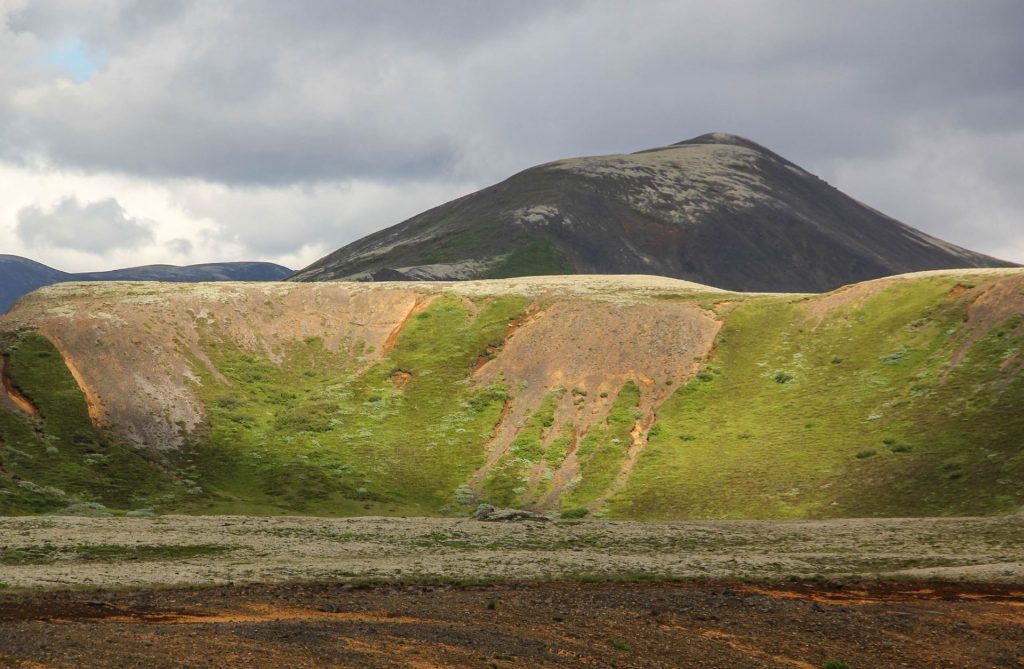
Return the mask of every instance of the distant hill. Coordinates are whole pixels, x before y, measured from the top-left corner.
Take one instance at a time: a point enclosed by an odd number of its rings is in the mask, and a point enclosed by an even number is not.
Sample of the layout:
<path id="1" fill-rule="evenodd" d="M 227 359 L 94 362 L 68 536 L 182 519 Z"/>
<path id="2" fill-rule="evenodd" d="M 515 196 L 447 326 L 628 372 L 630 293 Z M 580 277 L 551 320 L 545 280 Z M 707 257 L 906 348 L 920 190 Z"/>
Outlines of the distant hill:
<path id="1" fill-rule="evenodd" d="M 154 281 L 179 282 L 242 281 L 279 281 L 292 274 L 293 270 L 272 263 L 256 262 L 234 262 L 232 263 L 221 263 L 201 264 L 188 266 L 154 265 L 114 270 L 105 272 L 83 273 L 75 275 L 75 280 L 88 281 Z"/>
<path id="2" fill-rule="evenodd" d="M 1005 262 L 949 244 L 905 225 L 853 199 L 784 158 L 745 138 L 714 132 L 665 147 L 627 154 L 561 160 L 528 169 L 498 184 L 440 206 L 350 244 L 300 271 L 292 281 L 437 279 L 454 280 L 552 274 L 654 274 L 700 282 L 730 290 L 816 292 L 883 276 L 929 269 L 1014 266 Z"/>
<path id="3" fill-rule="evenodd" d="M 178 282 L 241 281 L 279 281 L 293 274 L 292 270 L 276 264 L 260 262 L 237 262 L 202 264 L 188 266 L 154 265 L 90 273 L 67 273 L 22 257 L 0 254 L 0 314 L 4 313 L 22 296 L 43 286 L 70 281 L 155 281 Z"/>
<path id="4" fill-rule="evenodd" d="M 71 275 L 26 258 L 9 255 L 0 255 L 0 313 L 5 313 L 20 297 L 41 287 L 69 280 Z"/>

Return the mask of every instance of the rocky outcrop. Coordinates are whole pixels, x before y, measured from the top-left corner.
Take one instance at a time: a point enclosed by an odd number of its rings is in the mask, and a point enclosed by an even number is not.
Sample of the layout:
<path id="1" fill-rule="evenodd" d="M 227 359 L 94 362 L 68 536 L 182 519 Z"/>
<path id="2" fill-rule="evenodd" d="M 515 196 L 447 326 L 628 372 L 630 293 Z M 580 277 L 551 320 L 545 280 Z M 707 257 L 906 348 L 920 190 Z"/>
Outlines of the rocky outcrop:
<path id="1" fill-rule="evenodd" d="M 512 509 L 498 508 L 489 504 L 480 504 L 472 516 L 474 520 L 486 522 L 547 522 L 551 519 L 544 515 L 520 509 Z"/>

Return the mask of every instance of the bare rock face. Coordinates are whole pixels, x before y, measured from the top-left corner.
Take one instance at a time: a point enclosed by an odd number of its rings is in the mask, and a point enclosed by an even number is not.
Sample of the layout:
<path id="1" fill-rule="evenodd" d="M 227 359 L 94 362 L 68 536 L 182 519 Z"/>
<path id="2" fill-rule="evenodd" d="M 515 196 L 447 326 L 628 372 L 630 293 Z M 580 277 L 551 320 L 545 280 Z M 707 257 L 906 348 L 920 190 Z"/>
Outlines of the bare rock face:
<path id="1" fill-rule="evenodd" d="M 907 226 L 851 198 L 791 162 L 750 140 L 722 133 L 712 133 L 672 145 L 631 154 L 566 159 L 531 168 L 500 183 L 438 207 L 344 247 L 294 275 L 294 281 L 365 280 L 460 280 L 558 274 L 656 274 L 739 291 L 820 292 L 857 282 L 895 274 L 932 269 L 1013 266 L 1008 263 L 960 248 Z"/>
<path id="2" fill-rule="evenodd" d="M 550 519 L 546 516 L 528 511 L 517 509 L 507 509 L 497 508 L 489 504 L 480 504 L 472 517 L 475 520 L 487 522 L 548 522 Z"/>

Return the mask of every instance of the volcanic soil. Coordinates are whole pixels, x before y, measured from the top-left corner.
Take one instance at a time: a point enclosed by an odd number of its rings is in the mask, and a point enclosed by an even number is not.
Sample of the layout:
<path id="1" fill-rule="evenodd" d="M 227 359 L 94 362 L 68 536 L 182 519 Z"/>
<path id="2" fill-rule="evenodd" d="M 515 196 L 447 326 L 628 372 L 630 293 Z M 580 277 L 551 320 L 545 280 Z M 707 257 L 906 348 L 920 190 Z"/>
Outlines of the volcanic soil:
<path id="1" fill-rule="evenodd" d="M 853 667 L 955 667 L 959 669 L 1024 666 L 1024 593 L 1019 586 L 929 582 L 804 583 L 703 581 L 680 584 L 538 583 L 471 587 L 416 585 L 373 586 L 285 584 L 97 594 L 72 591 L 0 598 L 0 665 L 15 667 L 167 667 L 190 666 L 346 667 L 766 667 L 815 669 L 834 659 Z"/>

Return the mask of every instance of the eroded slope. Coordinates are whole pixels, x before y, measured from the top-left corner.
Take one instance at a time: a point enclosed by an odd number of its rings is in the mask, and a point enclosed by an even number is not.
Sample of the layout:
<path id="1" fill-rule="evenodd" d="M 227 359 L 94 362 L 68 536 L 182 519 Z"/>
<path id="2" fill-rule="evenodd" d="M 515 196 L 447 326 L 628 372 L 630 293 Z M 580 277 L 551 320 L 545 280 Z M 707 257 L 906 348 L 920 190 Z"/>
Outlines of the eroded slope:
<path id="1" fill-rule="evenodd" d="M 191 512 L 351 514 L 463 514 L 480 501 L 533 508 L 651 518 L 968 514 L 1016 511 L 1024 502 L 1024 380 L 1024 274 L 1013 270 L 971 271 L 894 277 L 815 296 L 728 293 L 680 281 L 639 277 L 556 277 L 468 283 L 163 285 L 159 284 L 75 284 L 49 288 L 28 297 L 0 324 L 10 362 L 6 398 L 0 404 L 0 512 L 60 509 L 79 502 Z M 63 400 L 83 417 L 71 428 L 57 424 L 55 408 L 34 416 L 18 401 L 45 408 L 54 389 L 36 374 L 41 360 L 67 390 Z M 63 462 L 59 478 L 49 475 L 48 461 Z"/>

